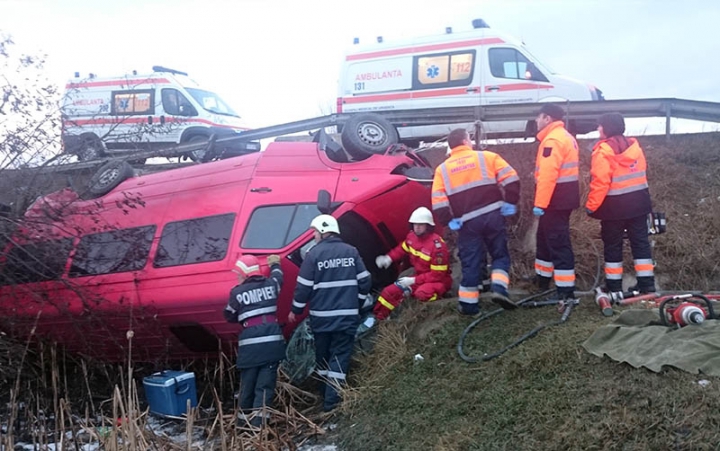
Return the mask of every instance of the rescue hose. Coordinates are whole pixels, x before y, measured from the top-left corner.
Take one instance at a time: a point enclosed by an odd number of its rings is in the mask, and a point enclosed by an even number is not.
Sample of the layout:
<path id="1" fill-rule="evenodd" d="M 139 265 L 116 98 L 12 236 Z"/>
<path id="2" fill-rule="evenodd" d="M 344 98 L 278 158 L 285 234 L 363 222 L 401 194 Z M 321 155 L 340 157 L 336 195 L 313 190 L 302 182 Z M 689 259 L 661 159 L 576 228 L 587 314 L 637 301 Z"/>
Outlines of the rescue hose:
<path id="1" fill-rule="evenodd" d="M 482 315 L 467 326 L 461 335 L 457 347 L 458 353 L 463 360 L 469 363 L 475 363 L 481 361 L 487 361 L 492 359 L 498 357 L 514 347 L 519 345 L 524 341 L 534 336 L 546 327 L 557 324 L 568 320 L 564 312 L 560 322 L 548 323 L 537 327 L 529 332 L 525 334 L 515 341 L 506 346 L 500 350 L 490 354 L 486 354 L 481 357 L 471 357 L 464 353 L 464 341 L 467 336 L 479 323 L 488 319 L 504 311 L 503 307 Z M 554 289 L 550 289 L 543 292 L 538 293 L 525 298 L 517 302 L 516 305 L 520 306 L 532 300 L 552 293 Z M 572 307 L 567 307 L 566 311 L 568 315 Z"/>
<path id="2" fill-rule="evenodd" d="M 565 304 L 561 319 L 543 324 L 533 329 L 503 348 L 493 353 L 483 355 L 482 357 L 471 357 L 464 353 L 464 341 L 467 336 L 479 323 L 488 319 L 504 311 L 504 309 L 500 308 L 482 315 L 467 326 L 462 333 L 457 344 L 457 351 L 462 360 L 469 363 L 476 363 L 482 361 L 488 361 L 500 356 L 509 350 L 519 345 L 523 342 L 536 335 L 545 328 L 561 324 L 566 322 L 576 304 L 572 302 Z M 592 288 L 588 291 L 577 291 L 574 293 L 578 296 L 590 295 L 594 293 L 595 287 L 599 286 L 602 270 L 602 258 L 593 239 L 591 243 L 595 251 L 597 258 L 597 269 Z M 530 301 L 548 294 L 552 293 L 555 289 L 550 289 L 543 292 L 531 295 L 515 303 L 517 306 L 538 307 L 546 305 L 557 304 L 557 302 L 538 301 L 531 303 Z"/>

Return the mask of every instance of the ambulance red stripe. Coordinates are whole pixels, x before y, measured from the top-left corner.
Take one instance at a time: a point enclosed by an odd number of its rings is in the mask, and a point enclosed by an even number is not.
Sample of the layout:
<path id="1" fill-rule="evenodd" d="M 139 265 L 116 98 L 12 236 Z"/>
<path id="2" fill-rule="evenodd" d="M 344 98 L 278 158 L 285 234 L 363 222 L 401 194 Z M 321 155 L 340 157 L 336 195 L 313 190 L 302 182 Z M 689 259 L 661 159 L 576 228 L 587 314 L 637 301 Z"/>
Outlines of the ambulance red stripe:
<path id="1" fill-rule="evenodd" d="M 109 87 L 113 86 L 122 87 L 131 87 L 146 84 L 167 84 L 171 82 L 165 78 L 141 78 L 139 79 L 121 79 L 97 81 L 93 81 L 71 82 L 66 84 L 65 89 L 72 89 L 96 87 Z"/>
<path id="2" fill-rule="evenodd" d="M 135 116 L 131 117 L 103 118 L 81 119 L 73 119 L 64 121 L 64 127 L 73 126 L 98 125 L 138 124 L 145 123 L 146 124 L 149 116 Z M 252 130 L 246 127 L 241 127 L 223 124 L 218 124 L 205 119 L 195 118 L 197 119 L 186 119 L 178 120 L 177 123 L 199 123 L 217 127 L 234 129 L 235 130 Z M 160 123 L 158 117 L 154 117 L 154 122 Z M 168 122 L 172 124 L 172 120 Z"/>

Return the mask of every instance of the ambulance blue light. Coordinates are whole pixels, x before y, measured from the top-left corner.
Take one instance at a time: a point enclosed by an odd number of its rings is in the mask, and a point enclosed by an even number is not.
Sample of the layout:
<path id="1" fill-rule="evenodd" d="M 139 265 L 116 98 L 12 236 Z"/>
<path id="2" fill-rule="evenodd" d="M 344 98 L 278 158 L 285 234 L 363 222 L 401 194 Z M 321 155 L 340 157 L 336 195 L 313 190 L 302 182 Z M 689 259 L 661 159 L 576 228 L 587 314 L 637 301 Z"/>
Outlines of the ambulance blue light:
<path id="1" fill-rule="evenodd" d="M 354 39 L 353 37 L 353 44 L 359 44 L 359 38 L 355 37 Z"/>
<path id="2" fill-rule="evenodd" d="M 79 78 L 80 77 L 80 73 L 79 72 L 75 72 L 74 75 L 75 78 Z"/>
<path id="3" fill-rule="evenodd" d="M 383 37 L 382 36 L 378 36 L 377 38 L 377 42 L 380 43 L 384 42 L 383 41 Z"/>
<path id="4" fill-rule="evenodd" d="M 446 34 L 451 34 L 452 32 L 452 28 L 450 27 L 446 27 L 445 30 Z"/>

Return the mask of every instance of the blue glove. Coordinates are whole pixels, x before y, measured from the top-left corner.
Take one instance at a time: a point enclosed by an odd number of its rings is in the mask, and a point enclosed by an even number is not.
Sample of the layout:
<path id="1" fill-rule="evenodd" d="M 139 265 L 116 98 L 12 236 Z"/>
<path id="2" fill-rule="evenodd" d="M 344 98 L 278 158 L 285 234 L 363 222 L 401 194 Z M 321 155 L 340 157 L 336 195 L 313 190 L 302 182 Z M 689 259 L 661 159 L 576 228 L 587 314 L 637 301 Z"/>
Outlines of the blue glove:
<path id="1" fill-rule="evenodd" d="M 451 230 L 455 231 L 459 230 L 462 226 L 462 220 L 457 218 L 455 218 L 450 221 L 448 225 Z"/>
<path id="2" fill-rule="evenodd" d="M 594 212 L 591 210 L 587 208 L 586 207 L 586 211 L 587 215 L 592 215 Z"/>
<path id="3" fill-rule="evenodd" d="M 534 207 L 533 210 L 533 215 L 536 216 L 540 216 L 544 215 L 545 212 L 544 209 L 543 209 L 539 207 Z"/>
<path id="4" fill-rule="evenodd" d="M 517 209 L 516 205 L 508 203 L 503 203 L 502 207 L 501 208 L 501 215 L 504 216 L 511 216 L 516 214 L 517 213 Z"/>

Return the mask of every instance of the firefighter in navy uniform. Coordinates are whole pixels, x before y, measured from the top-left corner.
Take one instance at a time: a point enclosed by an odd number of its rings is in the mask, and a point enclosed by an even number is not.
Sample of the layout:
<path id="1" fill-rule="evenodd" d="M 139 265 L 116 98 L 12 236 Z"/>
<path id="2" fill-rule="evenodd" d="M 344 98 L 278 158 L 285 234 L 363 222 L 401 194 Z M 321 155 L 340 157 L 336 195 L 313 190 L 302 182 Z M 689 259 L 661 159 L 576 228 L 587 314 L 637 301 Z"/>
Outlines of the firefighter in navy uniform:
<path id="1" fill-rule="evenodd" d="M 225 319 L 229 322 L 242 324 L 242 330 L 239 336 L 237 366 L 240 371 L 241 384 L 240 399 L 240 408 L 245 415 L 263 408 L 263 406 L 271 407 L 276 385 L 278 364 L 285 358 L 285 340 L 277 320 L 277 301 L 283 281 L 283 273 L 280 267 L 280 257 L 276 255 L 268 256 L 267 261 L 271 269 L 269 278 L 263 277 L 258 259 L 250 254 L 239 257 L 233 270 L 238 274 L 239 284 L 231 290 L 229 302 L 224 311 Z M 258 414 L 250 421 L 253 426 L 260 426 L 264 419 L 262 414 Z"/>
<path id="2" fill-rule="evenodd" d="M 409 222 L 412 228 L 405 240 L 386 255 L 381 255 L 376 258 L 376 265 L 380 268 L 387 268 L 395 261 L 400 261 L 407 256 L 416 273 L 412 276 L 402 278 L 382 290 L 373 311 L 375 318 L 381 320 L 387 318 L 394 309 L 401 304 L 406 295 L 411 295 L 423 302 L 434 301 L 443 295 L 451 288 L 452 282 L 449 266 L 449 255 L 447 247 L 443 239 L 433 231 L 435 225 L 431 211 L 425 207 L 419 207 L 410 215 Z"/>
<path id="3" fill-rule="evenodd" d="M 540 142 L 537 154 L 535 172 L 536 187 L 533 214 L 539 218 L 536 240 L 537 244 L 535 266 L 538 289 L 543 291 L 549 289 L 550 281 L 554 279 L 557 293 L 549 298 L 555 300 L 574 299 L 575 284 L 574 255 L 571 242 L 569 220 L 572 210 L 580 207 L 578 153 L 578 146 L 576 140 L 563 126 L 564 111 L 559 105 L 547 104 L 542 106 L 536 120 L 538 132 L 537 137 Z"/>
<path id="4" fill-rule="evenodd" d="M 624 137 L 625 125 L 623 116 L 618 113 L 608 113 L 600 117 L 598 130 L 601 139 L 593 149 L 592 159 L 590 191 L 586 205 L 586 211 L 591 217 L 601 220 L 601 234 L 604 246 L 606 288 L 608 292 L 622 293 L 623 257 L 623 232 L 627 230 L 634 262 L 634 267 L 637 277 L 637 286 L 632 288 L 644 293 L 655 292 L 654 268 L 647 226 L 647 217 L 652 208 L 646 173 L 647 167 L 644 152 L 635 138 Z"/>
<path id="5" fill-rule="evenodd" d="M 288 318 L 293 324 L 309 304 L 309 323 L 314 335 L 316 350 L 316 370 L 321 379 L 324 398 L 323 408 L 327 412 L 333 410 L 341 400 L 337 388 L 345 383 L 353 350 L 356 332 L 359 324 L 359 309 L 366 299 L 371 288 L 371 277 L 364 264 L 357 249 L 341 240 L 339 226 L 336 219 L 329 215 L 320 215 L 311 222 L 316 244 L 307 254 L 301 266 L 294 295 L 292 310 Z"/>

